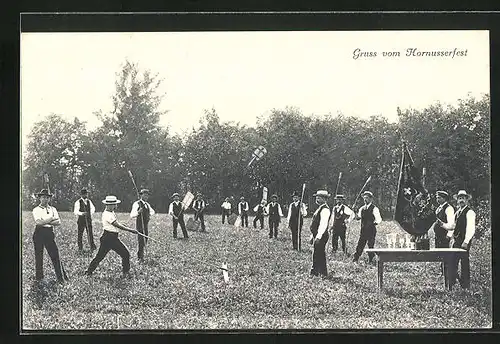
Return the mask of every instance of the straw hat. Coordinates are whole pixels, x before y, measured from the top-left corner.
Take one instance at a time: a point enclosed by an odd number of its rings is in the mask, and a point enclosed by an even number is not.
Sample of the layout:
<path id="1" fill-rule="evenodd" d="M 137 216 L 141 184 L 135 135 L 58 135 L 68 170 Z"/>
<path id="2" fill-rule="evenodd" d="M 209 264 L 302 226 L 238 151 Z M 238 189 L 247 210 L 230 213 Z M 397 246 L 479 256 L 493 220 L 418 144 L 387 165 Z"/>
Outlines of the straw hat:
<path id="1" fill-rule="evenodd" d="M 107 205 L 118 204 L 122 202 L 115 197 L 117 196 L 109 195 L 107 196 L 106 196 L 105 200 L 102 200 L 102 204 L 103 203 Z"/>
<path id="2" fill-rule="evenodd" d="M 460 191 L 452 197 L 456 200 L 461 196 L 464 196 L 469 200 L 473 197 L 464 190 L 460 190 Z"/>

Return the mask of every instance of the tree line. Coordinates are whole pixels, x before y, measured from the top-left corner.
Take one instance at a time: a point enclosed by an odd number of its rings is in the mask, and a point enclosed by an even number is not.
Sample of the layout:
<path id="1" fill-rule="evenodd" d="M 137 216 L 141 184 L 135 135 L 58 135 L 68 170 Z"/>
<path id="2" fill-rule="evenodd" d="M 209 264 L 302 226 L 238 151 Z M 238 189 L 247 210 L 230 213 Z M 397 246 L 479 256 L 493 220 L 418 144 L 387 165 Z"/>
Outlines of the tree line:
<path id="1" fill-rule="evenodd" d="M 424 109 L 398 109 L 398 122 L 393 124 L 380 115 L 362 119 L 342 114 L 309 117 L 296 107 L 273 109 L 268 117 L 259 117 L 256 126 L 251 127 L 230 121 L 221 121 L 215 109 L 205 109 L 198 127 L 185 134 L 173 134 L 159 124 L 160 116 L 166 114 L 158 109 L 163 96 L 157 91 L 162 79 L 149 71 L 141 71 L 138 65 L 127 61 L 117 75 L 115 93 L 112 99 L 114 109 L 111 113 L 95 112 L 103 124 L 91 131 L 79 118 L 69 121 L 54 113 L 35 124 L 29 135 L 22 174 L 22 209 L 31 209 L 35 201 L 31 195 L 44 186 L 43 173 L 49 174 L 51 191 L 55 193 L 53 202 L 61 211 L 70 210 L 82 187 L 88 188 L 96 204 L 108 194 L 113 194 L 122 200 L 122 210 L 129 210 L 136 196 L 127 171 L 132 170 L 139 188 L 144 187 L 151 190 L 150 201 L 159 212 L 166 212 L 173 192 L 201 192 L 209 204 L 207 212 L 218 213 L 225 197 L 233 197 L 235 206 L 241 196 L 245 196 L 252 206 L 260 200 L 263 186 L 279 196 L 281 203 L 290 203 L 292 191 L 301 191 L 302 184 L 306 183 L 305 202 L 314 209 L 313 192 L 324 187 L 334 194 L 339 172 L 343 173 L 339 192 L 345 195 L 350 206 L 368 176 L 373 177 L 368 187 L 373 193 L 384 218 L 393 218 L 402 150 L 402 140 L 406 141 L 417 166 L 426 168 L 426 186 L 431 192 L 442 189 L 452 193 L 464 188 L 474 196 L 473 204 L 489 209 L 490 189 L 490 99 L 488 94 L 478 99 L 471 97 L 459 100 L 457 106 L 445 106 L 439 103 L 431 104 Z M 267 149 L 267 155 L 247 168 L 253 150 L 261 145 Z"/>

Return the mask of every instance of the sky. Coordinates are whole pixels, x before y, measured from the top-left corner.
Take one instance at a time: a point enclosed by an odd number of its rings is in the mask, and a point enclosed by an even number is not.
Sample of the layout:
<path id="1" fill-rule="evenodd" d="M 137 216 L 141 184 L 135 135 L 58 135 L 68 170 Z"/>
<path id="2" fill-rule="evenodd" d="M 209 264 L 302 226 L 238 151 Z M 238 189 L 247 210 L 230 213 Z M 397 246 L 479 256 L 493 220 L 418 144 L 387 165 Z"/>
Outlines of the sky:
<path id="1" fill-rule="evenodd" d="M 396 121 L 396 108 L 423 108 L 438 101 L 444 104 L 452 104 L 469 94 L 477 97 L 489 92 L 489 31 L 290 31 L 285 32 L 174 32 L 150 33 L 22 33 L 21 38 L 21 134 L 23 150 L 26 145 L 26 137 L 35 123 L 51 113 L 59 114 L 70 121 L 75 117 L 87 122 L 88 128 L 92 129 L 101 124 L 93 114 L 97 110 L 111 111 L 116 77 L 126 59 L 138 63 L 140 69 L 149 69 L 163 79 L 161 90 L 165 96 L 160 108 L 169 112 L 160 119 L 161 125 L 168 126 L 173 133 L 181 133 L 197 126 L 204 109 L 215 108 L 222 121 L 233 121 L 255 126 L 257 116 L 266 116 L 274 108 L 299 107 L 305 115 L 317 115 L 342 113 L 363 118 L 373 115 L 385 116 L 391 121 Z M 445 57 L 406 56 L 408 48 L 415 48 L 419 51 L 467 51 L 465 56 Z M 376 52 L 378 56 L 353 58 L 353 53 L 357 48 L 362 52 Z M 400 51 L 400 57 L 381 56 L 383 51 Z"/>

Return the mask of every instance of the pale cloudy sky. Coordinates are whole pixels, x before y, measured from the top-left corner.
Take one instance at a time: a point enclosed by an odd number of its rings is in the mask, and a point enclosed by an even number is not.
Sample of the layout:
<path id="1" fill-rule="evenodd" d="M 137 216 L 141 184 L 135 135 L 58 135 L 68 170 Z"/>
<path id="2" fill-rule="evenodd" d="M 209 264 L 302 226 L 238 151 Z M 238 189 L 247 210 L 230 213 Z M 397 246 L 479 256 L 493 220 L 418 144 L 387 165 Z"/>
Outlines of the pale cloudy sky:
<path id="1" fill-rule="evenodd" d="M 97 110 L 111 110 L 111 97 L 114 91 L 116 75 L 125 59 L 140 63 L 138 67 L 157 72 L 163 80 L 162 89 L 166 94 L 161 107 L 170 111 L 161 120 L 162 124 L 169 125 L 174 132 L 181 132 L 197 125 L 204 109 L 215 108 L 222 120 L 232 120 L 251 125 L 255 124 L 256 116 L 268 114 L 270 109 L 297 106 L 306 114 L 344 113 L 365 118 L 371 115 L 384 115 L 392 121 L 396 120 L 396 108 L 422 108 L 436 101 L 451 103 L 470 94 L 477 96 L 489 92 L 489 33 L 485 31 L 402 31 L 310 32 L 217 32 L 157 33 L 35 33 L 21 34 L 21 118 L 22 138 L 26 137 L 35 122 L 52 113 L 60 114 L 69 119 L 76 117 L 87 122 L 90 129 L 100 124 L 92 113 Z M 467 55 L 462 57 L 405 57 L 407 48 L 416 48 L 421 51 L 467 49 Z M 377 57 L 353 59 L 353 50 L 377 52 Z M 382 57 L 382 51 L 401 51 L 400 58 Z"/>

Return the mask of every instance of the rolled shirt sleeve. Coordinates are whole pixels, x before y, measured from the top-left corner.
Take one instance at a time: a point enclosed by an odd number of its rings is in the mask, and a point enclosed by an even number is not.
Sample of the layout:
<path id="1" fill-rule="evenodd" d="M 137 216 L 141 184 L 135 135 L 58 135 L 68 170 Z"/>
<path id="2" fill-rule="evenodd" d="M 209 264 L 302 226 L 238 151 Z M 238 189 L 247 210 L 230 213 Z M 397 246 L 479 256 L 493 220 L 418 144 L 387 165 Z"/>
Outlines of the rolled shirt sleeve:
<path id="1" fill-rule="evenodd" d="M 75 215 L 79 216 L 84 215 L 84 213 L 79 211 L 80 206 L 79 204 L 79 200 L 77 200 L 74 204 L 74 211 L 73 211 Z"/>
<path id="2" fill-rule="evenodd" d="M 278 205 L 278 212 L 280 217 L 283 217 L 284 216 L 282 210 L 281 206 L 280 204 L 276 204 Z"/>
<path id="3" fill-rule="evenodd" d="M 344 210 L 345 214 L 349 216 L 345 221 L 346 223 L 347 224 L 353 220 L 355 216 L 355 214 L 348 206 L 344 205 Z"/>
<path id="4" fill-rule="evenodd" d="M 454 225 L 455 218 L 455 214 L 453 209 L 449 204 L 445 211 L 446 217 L 446 223 L 443 223 L 442 228 L 446 229 L 448 232 L 447 231 L 447 236 L 450 237 L 452 236 L 454 232 L 454 228 L 455 224 Z"/>
<path id="5" fill-rule="evenodd" d="M 292 205 L 293 203 L 289 205 L 287 217 L 287 222 L 289 222 L 291 217 Z"/>
<path id="6" fill-rule="evenodd" d="M 155 215 L 156 213 L 154 209 L 153 209 L 149 203 L 147 203 L 148 207 L 149 207 L 150 215 Z"/>
<path id="7" fill-rule="evenodd" d="M 469 209 L 466 215 L 466 231 L 464 241 L 465 244 L 468 244 L 474 235 L 475 233 L 475 223 L 476 215 L 474 211 L 470 209 Z"/>
<path id="8" fill-rule="evenodd" d="M 96 210 L 94 205 L 90 199 L 88 201 L 90 205 L 90 209 L 91 215 L 95 213 L 95 209 Z"/>
<path id="9" fill-rule="evenodd" d="M 169 215 L 173 215 L 173 203 L 170 203 L 168 213 Z"/>
<path id="10" fill-rule="evenodd" d="M 376 225 L 380 224 L 382 221 L 382 220 L 379 209 L 377 209 L 379 208 L 374 206 L 373 210 L 373 214 L 375 218 L 374 223 Z"/>
<path id="11" fill-rule="evenodd" d="M 325 207 L 325 208 L 322 209 L 320 215 L 320 222 L 318 228 L 318 232 L 316 236 L 316 239 L 320 239 L 324 233 L 327 229 L 329 224 L 330 213 L 330 209 L 329 209 Z"/>
<path id="12" fill-rule="evenodd" d="M 132 205 L 132 207 L 130 215 L 131 218 L 136 218 L 138 215 L 139 206 L 138 201 L 135 201 Z"/>

